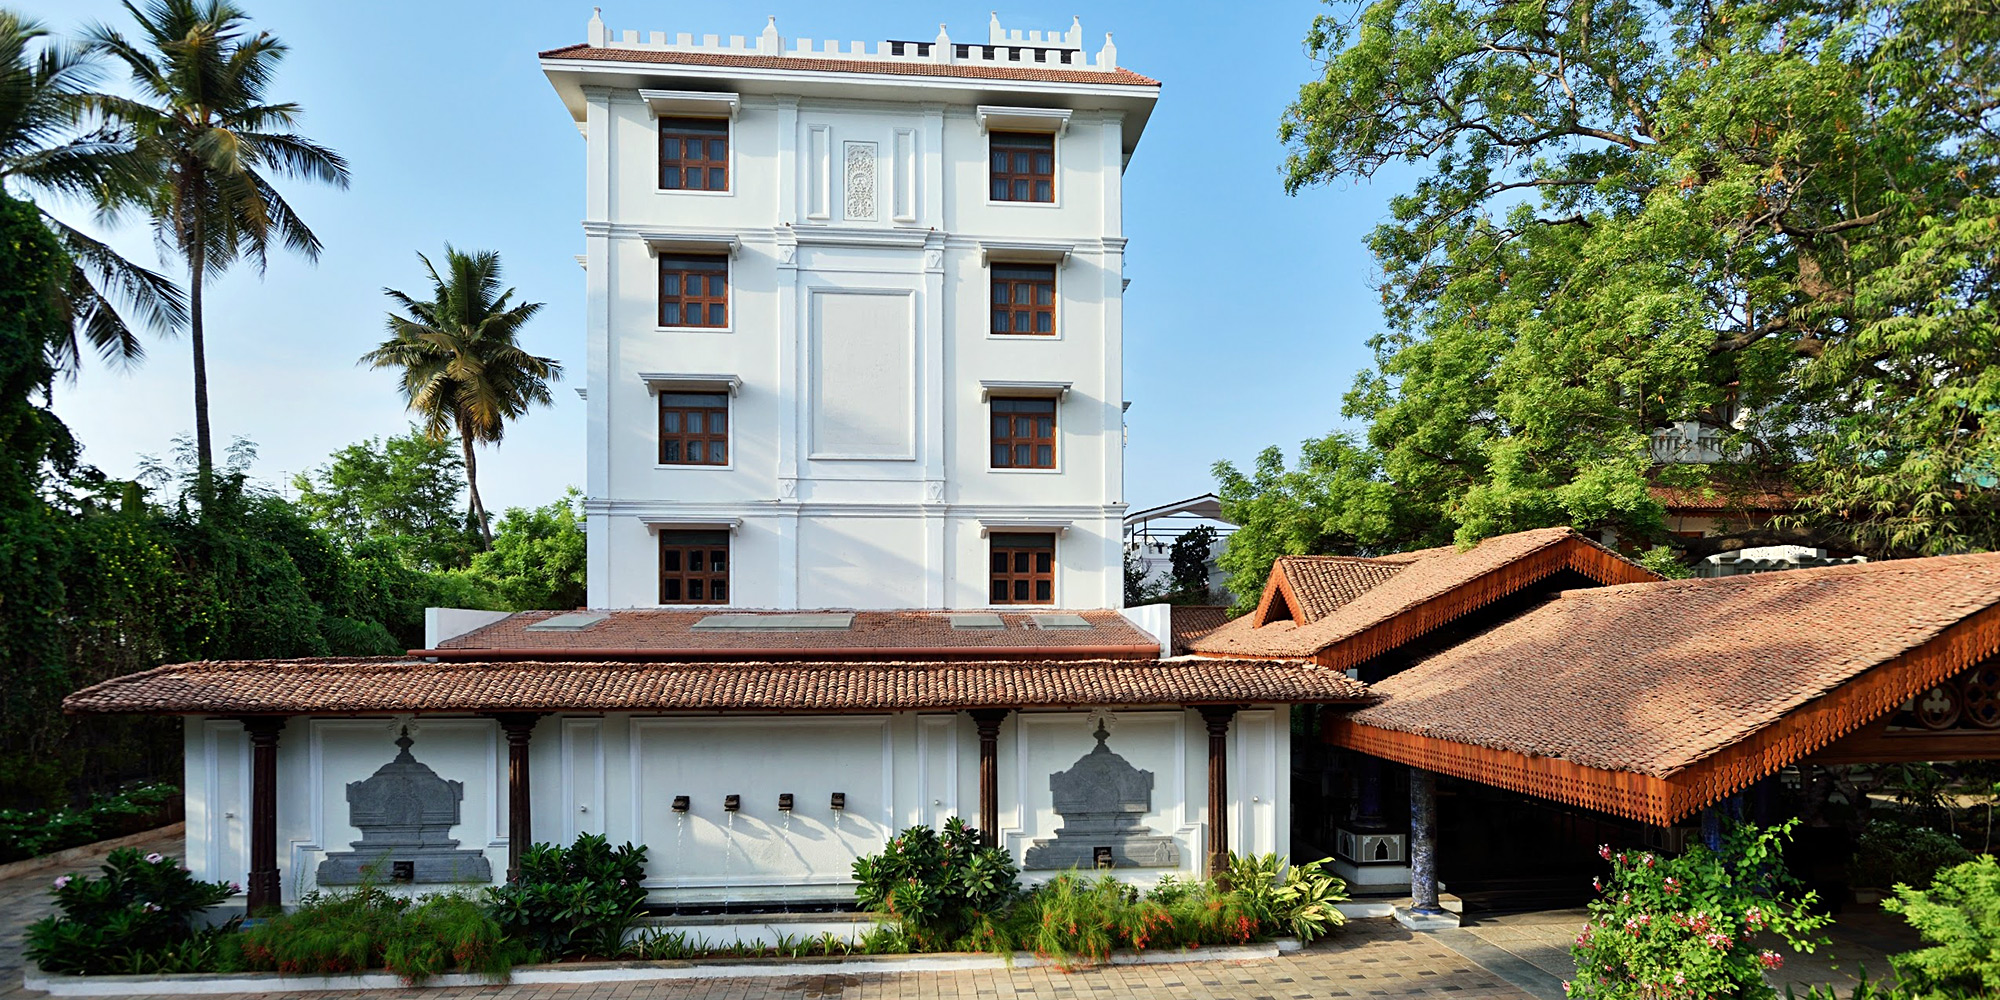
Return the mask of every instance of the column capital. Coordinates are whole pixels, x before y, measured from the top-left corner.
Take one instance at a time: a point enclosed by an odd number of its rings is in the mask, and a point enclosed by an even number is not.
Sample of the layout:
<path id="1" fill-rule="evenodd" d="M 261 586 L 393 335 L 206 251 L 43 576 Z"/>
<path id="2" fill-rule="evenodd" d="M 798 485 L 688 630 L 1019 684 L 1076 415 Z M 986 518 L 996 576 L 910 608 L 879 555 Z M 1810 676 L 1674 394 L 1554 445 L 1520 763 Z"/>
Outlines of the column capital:
<path id="1" fill-rule="evenodd" d="M 995 709 L 971 709 L 968 713 L 974 722 L 981 736 L 997 735 L 998 728 L 1014 710 L 1005 708 Z"/>
<path id="2" fill-rule="evenodd" d="M 1226 732 L 1235 714 L 1243 709 L 1240 705 L 1203 705 L 1196 707 L 1211 735 L 1220 735 Z"/>
<path id="3" fill-rule="evenodd" d="M 253 744 L 275 744 L 280 732 L 284 729 L 288 716 L 245 716 L 240 721 L 251 738 Z"/>
<path id="4" fill-rule="evenodd" d="M 496 720 L 511 741 L 517 739 L 525 741 L 546 713 L 524 712 L 499 712 L 486 714 Z"/>

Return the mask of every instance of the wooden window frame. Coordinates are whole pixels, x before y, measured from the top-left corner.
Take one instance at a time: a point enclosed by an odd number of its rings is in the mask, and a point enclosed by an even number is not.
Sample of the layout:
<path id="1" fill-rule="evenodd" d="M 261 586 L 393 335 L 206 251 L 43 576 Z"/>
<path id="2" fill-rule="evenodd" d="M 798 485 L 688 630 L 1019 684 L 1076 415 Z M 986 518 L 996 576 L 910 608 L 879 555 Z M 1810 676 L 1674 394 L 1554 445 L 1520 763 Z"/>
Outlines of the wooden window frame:
<path id="1" fill-rule="evenodd" d="M 993 336 L 1057 336 L 1057 302 L 1058 282 L 1055 265 L 994 261 L 989 266 L 991 322 L 989 332 Z"/>
<path id="2" fill-rule="evenodd" d="M 664 605 L 728 605 L 731 595 L 730 570 L 733 559 L 730 534 L 727 529 L 664 529 L 659 530 L 659 604 Z M 719 548 L 722 557 L 720 569 L 715 568 L 714 556 Z M 724 592 L 718 599 L 712 595 L 718 583 Z M 699 568 L 688 568 L 697 558 L 701 564 Z"/>
<path id="3" fill-rule="evenodd" d="M 658 395 L 659 464 L 665 466 L 722 467 L 730 465 L 733 450 L 729 442 L 729 429 L 733 422 L 727 393 L 660 391 Z M 719 401 L 708 405 L 699 405 L 692 401 L 697 398 Z M 698 450 L 703 457 L 698 460 L 688 458 Z M 697 421 L 702 425 L 699 431 L 688 429 Z M 713 430 L 719 418 L 722 430 Z M 719 460 L 713 457 L 719 448 L 722 456 Z"/>
<path id="4" fill-rule="evenodd" d="M 730 193 L 730 163 L 733 139 L 729 119 L 692 116 L 664 116 L 657 120 L 658 132 L 659 168 L 656 180 L 662 192 Z M 687 144 L 691 139 L 701 142 L 700 157 L 687 157 Z M 700 186 L 691 186 L 686 182 L 690 171 L 696 171 Z M 714 157 L 716 141 L 722 143 L 721 158 Z M 721 184 L 715 186 L 718 171 Z"/>
<path id="5" fill-rule="evenodd" d="M 995 130 L 989 133 L 989 149 L 987 161 L 989 172 L 988 198 L 990 202 L 1000 203 L 1052 205 L 1056 203 L 1056 136 L 1052 133 Z M 1045 172 L 1034 169 L 1034 156 L 1044 151 L 1045 141 L 1049 169 Z M 995 164 L 1001 150 L 1008 150 L 1005 163 Z M 1025 164 L 1018 157 L 1027 157 Z M 1026 197 L 1016 196 L 1025 191 Z"/>
<path id="6" fill-rule="evenodd" d="M 1008 397 L 996 395 L 989 400 L 989 466 L 996 470 L 1052 471 L 1058 469 L 1059 453 L 1058 442 L 1060 431 L 1057 400 L 1051 397 Z M 1046 435 L 1040 434 L 1033 422 L 1044 414 L 1048 422 Z M 1008 425 L 1004 433 L 1000 425 L 1003 419 Z M 1024 448 L 1028 461 L 1020 461 Z M 1001 448 L 1006 448 L 1004 461 L 1001 457 Z"/>
<path id="7" fill-rule="evenodd" d="M 1053 532 L 996 532 L 989 533 L 989 552 L 987 598 L 990 605 L 1027 605 L 1050 606 L 1055 604 L 1056 536 Z"/>
<path id="8" fill-rule="evenodd" d="M 658 299 L 656 321 L 661 328 L 676 329 L 725 330 L 730 327 L 729 288 L 732 276 L 728 254 L 683 253 L 662 251 L 659 255 L 657 289 Z M 704 287 L 702 294 L 689 294 L 690 282 L 697 277 Z M 690 307 L 699 311 L 700 322 L 687 322 Z M 669 322 L 667 312 L 671 304 L 677 310 L 677 321 Z M 719 272 L 722 295 L 713 294 Z M 720 308 L 720 322 L 711 322 Z"/>

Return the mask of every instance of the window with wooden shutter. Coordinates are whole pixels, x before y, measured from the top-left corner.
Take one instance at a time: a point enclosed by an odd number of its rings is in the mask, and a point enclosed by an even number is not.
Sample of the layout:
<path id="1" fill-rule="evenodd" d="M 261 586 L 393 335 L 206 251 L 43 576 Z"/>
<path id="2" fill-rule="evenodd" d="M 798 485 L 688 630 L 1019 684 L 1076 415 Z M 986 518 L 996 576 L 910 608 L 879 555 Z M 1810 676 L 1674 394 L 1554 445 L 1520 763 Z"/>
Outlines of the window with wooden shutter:
<path id="1" fill-rule="evenodd" d="M 990 534 L 990 604 L 1054 604 L 1053 588 L 1055 539 L 1054 533 L 996 533 Z"/>
<path id="2" fill-rule="evenodd" d="M 1046 133 L 1024 133 L 994 132 L 989 135 L 991 200 L 1007 201 L 1053 203 L 1055 135 Z"/>
<path id="3" fill-rule="evenodd" d="M 1051 398 L 995 398 L 991 400 L 991 468 L 1056 469 L 1056 400 Z"/>
<path id="4" fill-rule="evenodd" d="M 996 264 L 991 267 L 992 307 L 991 331 L 995 334 L 1053 335 L 1055 331 L 1056 276 L 1054 265 Z"/>
<path id="5" fill-rule="evenodd" d="M 659 325 L 666 327 L 702 327 L 719 328 L 728 326 L 728 257 L 720 255 L 679 255 L 662 253 L 659 259 L 660 277 L 659 297 L 660 303 Z"/>
<path id="6" fill-rule="evenodd" d="M 660 564 L 660 604 L 727 604 L 729 599 L 729 532 L 725 530 L 663 530 L 659 532 Z"/>
<path id="7" fill-rule="evenodd" d="M 724 393 L 686 393 L 660 392 L 659 397 L 660 423 L 659 463 L 665 465 L 728 465 L 728 396 Z"/>
<path id="8" fill-rule="evenodd" d="M 661 117 L 659 121 L 660 141 L 660 187 L 664 190 L 728 191 L 728 167 L 729 121 L 725 119 Z"/>

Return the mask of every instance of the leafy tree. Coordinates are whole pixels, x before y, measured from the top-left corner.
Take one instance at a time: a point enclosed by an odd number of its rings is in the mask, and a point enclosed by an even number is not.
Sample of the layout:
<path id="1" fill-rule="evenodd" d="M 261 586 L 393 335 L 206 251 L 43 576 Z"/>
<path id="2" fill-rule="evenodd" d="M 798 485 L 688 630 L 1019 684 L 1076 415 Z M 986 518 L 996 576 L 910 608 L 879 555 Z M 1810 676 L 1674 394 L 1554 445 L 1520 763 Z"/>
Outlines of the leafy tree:
<path id="1" fill-rule="evenodd" d="M 63 599 L 60 570 L 65 558 L 63 540 L 38 491 L 45 466 L 65 467 L 74 460 L 75 447 L 62 423 L 44 405 L 55 373 L 49 347 L 69 332 L 58 291 L 67 279 L 71 266 L 57 239 L 32 205 L 0 195 L 0 457 L 0 599 L 0 737 L 8 748 L 29 750 L 25 758 L 0 762 L 0 787 L 22 779 L 15 767 L 34 764 L 35 718 L 63 694 L 68 675 L 64 668 L 61 631 L 54 613 Z"/>
<path id="2" fill-rule="evenodd" d="M 98 69 L 89 53 L 47 41 L 47 33 L 38 23 L 0 9 L 0 183 L 20 194 L 86 198 L 114 207 L 136 197 L 143 191 L 144 171 L 128 148 L 105 130 L 85 128 Z M 162 332 L 176 331 L 187 319 L 181 292 L 166 277 L 127 261 L 110 248 L 41 209 L 41 216 L 67 255 L 66 276 L 54 287 L 58 309 L 68 322 L 68 334 L 54 338 L 47 347 L 57 367 L 75 374 L 85 342 L 109 362 L 134 362 L 144 354 L 139 338 L 112 302 L 123 302 L 139 321 Z"/>
<path id="3" fill-rule="evenodd" d="M 503 513 L 491 549 L 474 556 L 471 573 L 490 582 L 501 602 L 512 609 L 566 609 L 584 606 L 586 599 L 587 539 L 580 510 L 582 494 L 572 486 L 558 502 L 531 509 L 510 508 Z"/>
<path id="4" fill-rule="evenodd" d="M 418 568 L 430 570 L 462 568 L 468 564 L 476 543 L 465 520 L 454 512 L 465 487 L 462 462 L 449 445 L 414 428 L 409 433 L 383 439 L 374 437 L 336 451 L 329 463 L 293 479 L 300 505 L 318 525 L 350 548 L 376 539 Z"/>
<path id="5" fill-rule="evenodd" d="M 1420 176 L 1372 236 L 1388 328 L 1371 340 L 1376 359 L 1346 397 L 1345 413 L 1368 424 L 1365 446 L 1351 445 L 1326 482 L 1332 507 L 1283 516 L 1295 542 L 1338 547 L 1345 535 L 1316 525 L 1350 520 L 1341 486 L 1382 482 L 1462 542 L 1517 529 L 1566 523 L 1671 544 L 1689 562 L 1722 550 L 1785 542 L 1852 548 L 1878 557 L 1993 547 L 2000 539 L 2000 328 L 1994 305 L 2000 272 L 2000 13 L 1989 0 L 1740 0 L 1542 4 L 1505 0 L 1375 0 L 1350 18 L 1317 18 L 1306 43 L 1325 68 L 1284 115 L 1288 189 L 1374 176 L 1387 163 L 1413 164 Z M 1806 498 L 1796 515 L 1702 539 L 1667 537 L 1651 488 L 1659 475 L 1725 484 L 1780 483 Z M 1740 460 L 1721 466 L 1656 470 L 1648 449 L 1654 429 L 1694 420 Z"/>
<path id="6" fill-rule="evenodd" d="M 1157 602 L 1161 596 L 1157 588 L 1148 584 L 1148 572 L 1136 546 L 1128 545 L 1123 554 L 1123 575 L 1124 607 L 1134 608 Z"/>
<path id="7" fill-rule="evenodd" d="M 517 345 L 519 330 L 543 307 L 541 303 L 511 304 L 515 289 L 501 290 L 501 263 L 497 251 L 463 252 L 445 246 L 445 272 L 441 274 L 428 257 L 418 254 L 433 286 L 430 300 L 420 300 L 390 288 L 383 291 L 408 314 L 389 313 L 387 324 L 391 337 L 360 360 L 373 367 L 400 370 L 402 394 L 429 434 L 438 440 L 455 431 L 461 444 L 471 518 L 488 548 L 493 544 L 492 529 L 478 490 L 475 444 L 500 442 L 509 421 L 522 417 L 533 405 L 551 405 L 548 382 L 560 378 L 561 366 L 556 360 L 532 355 Z"/>
<path id="8" fill-rule="evenodd" d="M 184 259 L 189 273 L 189 330 L 193 361 L 198 500 L 207 504 L 213 472 L 203 301 L 204 284 L 245 258 L 261 273 L 274 243 L 316 261 L 321 242 L 272 184 L 275 178 L 297 178 L 346 187 L 347 164 L 335 151 L 293 131 L 301 111 L 296 103 L 271 103 L 266 90 L 287 47 L 267 31 L 250 34 L 245 12 L 224 0 L 148 0 L 143 9 L 127 0 L 124 5 L 140 29 L 136 43 L 101 23 L 85 31 L 90 47 L 127 67 L 139 98 L 98 95 L 94 102 L 114 126 L 117 141 L 130 143 L 135 157 L 149 168 L 153 181 L 144 199 L 160 243 Z"/>
<path id="9" fill-rule="evenodd" d="M 1297 467 L 1287 468 L 1282 452 L 1273 446 L 1262 452 L 1248 477 L 1225 461 L 1214 466 L 1223 516 L 1238 527 L 1218 561 L 1229 574 L 1227 587 L 1237 598 L 1236 613 L 1251 611 L 1262 592 L 1271 567 L 1278 556 L 1290 554 L 1331 554 L 1366 555 L 1448 543 L 1450 530 L 1433 505 L 1385 476 L 1380 454 L 1341 434 L 1304 442 Z"/>
<path id="10" fill-rule="evenodd" d="M 1178 536 L 1170 549 L 1170 559 L 1174 598 L 1177 603 L 1204 604 L 1210 599 L 1208 582 L 1209 572 L 1208 564 L 1217 535 L 1215 529 L 1208 525 L 1200 525 Z"/>
<path id="11" fill-rule="evenodd" d="M 1982 855 L 1968 862 L 1938 870 L 1928 889 L 1898 884 L 1895 898 L 1883 901 L 1883 909 L 1903 916 L 1926 939 L 1927 947 L 1891 957 L 1900 983 L 1922 998 L 1990 997 L 2000 993 L 2000 865 L 1992 855 Z"/>

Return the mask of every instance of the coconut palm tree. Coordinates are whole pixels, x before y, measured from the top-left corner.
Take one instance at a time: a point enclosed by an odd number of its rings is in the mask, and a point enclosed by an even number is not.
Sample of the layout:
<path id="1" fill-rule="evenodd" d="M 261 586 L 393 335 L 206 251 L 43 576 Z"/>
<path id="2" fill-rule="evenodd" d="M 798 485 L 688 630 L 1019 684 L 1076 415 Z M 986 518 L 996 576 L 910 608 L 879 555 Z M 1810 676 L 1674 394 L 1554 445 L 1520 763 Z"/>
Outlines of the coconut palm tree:
<path id="1" fill-rule="evenodd" d="M 296 178 L 346 187 L 347 164 L 336 152 L 293 131 L 301 111 L 295 103 L 268 103 L 266 89 L 287 47 L 268 32 L 250 33 L 245 12 L 224 0 L 150 0 L 143 8 L 124 2 L 140 31 L 136 43 L 101 23 L 84 31 L 90 47 L 126 66 L 139 95 L 134 100 L 101 95 L 95 103 L 154 176 L 146 204 L 161 245 L 178 254 L 187 265 L 194 380 L 198 497 L 207 498 L 213 470 L 202 298 L 204 286 L 239 260 L 248 260 L 261 274 L 273 243 L 316 261 L 322 243 L 271 183 L 275 177 Z"/>
<path id="2" fill-rule="evenodd" d="M 144 165 L 109 130 L 88 125 L 98 67 L 89 52 L 45 40 L 49 35 L 38 23 L 0 9 L 0 184 L 13 194 L 39 199 L 36 207 L 71 259 L 68 278 L 55 292 L 70 322 L 67 337 L 48 345 L 54 366 L 75 376 L 85 343 L 111 363 L 134 363 L 144 355 L 134 326 L 112 302 L 122 302 L 138 323 L 169 334 L 186 323 L 186 308 L 180 293 L 169 278 L 123 259 L 119 254 L 52 215 L 42 202 L 66 198 L 112 208 L 138 197 L 145 189 Z"/>
<path id="3" fill-rule="evenodd" d="M 468 510 L 486 548 L 492 547 L 491 527 L 477 487 L 476 444 L 501 442 L 507 423 L 524 415 L 534 405 L 551 405 L 549 382 L 561 378 L 561 363 L 525 352 L 516 341 L 521 327 L 542 308 L 542 303 L 510 304 L 516 290 L 500 291 L 501 262 L 497 251 L 461 252 L 446 244 L 443 274 L 423 253 L 418 255 L 434 288 L 428 301 L 390 288 L 383 292 L 404 310 L 387 314 L 390 338 L 360 358 L 362 365 L 400 370 L 400 390 L 427 433 L 439 440 L 455 432 L 461 444 L 469 495 Z"/>

